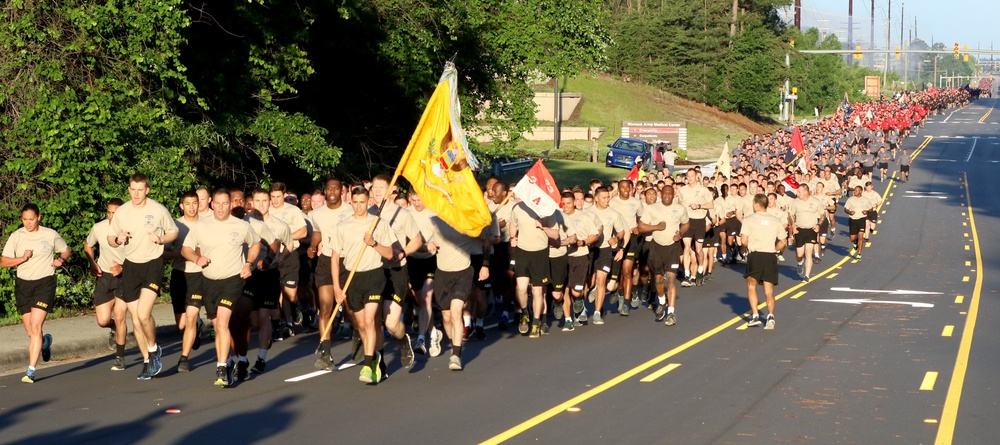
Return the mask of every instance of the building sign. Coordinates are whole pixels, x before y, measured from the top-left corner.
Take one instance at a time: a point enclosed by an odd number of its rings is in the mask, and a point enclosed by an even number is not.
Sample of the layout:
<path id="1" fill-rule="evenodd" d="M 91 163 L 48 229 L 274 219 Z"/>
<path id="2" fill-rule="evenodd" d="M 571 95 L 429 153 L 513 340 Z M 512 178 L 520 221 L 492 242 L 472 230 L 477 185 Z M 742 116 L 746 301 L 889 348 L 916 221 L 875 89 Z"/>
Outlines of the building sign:
<path id="1" fill-rule="evenodd" d="M 865 76 L 865 92 L 866 96 L 871 97 L 878 97 L 881 93 L 880 89 L 881 85 L 881 76 Z"/>
<path id="2" fill-rule="evenodd" d="M 686 122 L 652 122 L 630 121 L 623 121 L 621 132 L 622 137 L 634 138 L 644 140 L 654 144 L 661 142 L 670 142 L 672 147 L 676 149 L 687 149 L 687 133 Z"/>

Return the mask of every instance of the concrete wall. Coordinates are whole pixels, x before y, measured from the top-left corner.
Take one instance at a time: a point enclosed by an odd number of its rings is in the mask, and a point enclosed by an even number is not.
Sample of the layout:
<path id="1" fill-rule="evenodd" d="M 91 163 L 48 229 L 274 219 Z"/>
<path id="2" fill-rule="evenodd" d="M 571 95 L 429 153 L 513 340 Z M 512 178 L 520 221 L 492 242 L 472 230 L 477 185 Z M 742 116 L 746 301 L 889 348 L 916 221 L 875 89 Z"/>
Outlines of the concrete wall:
<path id="1" fill-rule="evenodd" d="M 542 121 L 554 122 L 554 114 L 553 110 L 555 105 L 554 93 L 546 93 L 536 92 L 534 98 L 536 109 L 535 118 Z M 561 108 L 560 122 L 567 120 L 576 110 L 582 100 L 582 93 L 575 93 L 567 92 L 560 94 L 562 109 Z"/>
<path id="2" fill-rule="evenodd" d="M 599 137 L 605 132 L 609 130 L 604 127 L 560 127 L 561 134 L 560 141 L 573 140 L 588 140 L 595 137 Z M 554 128 L 549 125 L 544 127 L 537 127 L 533 130 L 521 135 L 525 140 L 538 141 L 550 141 L 554 139 Z M 471 128 L 466 131 L 469 138 L 474 138 L 480 142 L 486 143 L 492 141 L 492 137 L 486 134 L 477 134 L 475 128 Z"/>

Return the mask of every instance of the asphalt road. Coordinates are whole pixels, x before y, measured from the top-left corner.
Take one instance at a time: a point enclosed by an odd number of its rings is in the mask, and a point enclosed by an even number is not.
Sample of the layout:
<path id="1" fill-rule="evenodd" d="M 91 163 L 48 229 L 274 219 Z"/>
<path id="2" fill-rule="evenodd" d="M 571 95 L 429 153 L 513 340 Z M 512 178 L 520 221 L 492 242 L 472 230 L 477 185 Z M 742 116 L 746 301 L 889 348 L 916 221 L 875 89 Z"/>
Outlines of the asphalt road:
<path id="1" fill-rule="evenodd" d="M 934 118 L 903 146 L 917 154 L 909 184 L 890 180 L 875 186 L 885 196 L 881 222 L 861 263 L 847 258 L 846 218 L 838 213 L 838 234 L 808 285 L 796 280 L 792 261 L 783 262 L 775 330 L 742 329 L 748 309 L 741 267 L 717 268 L 714 281 L 701 288 L 680 289 L 677 326 L 664 327 L 643 307 L 627 318 L 610 314 L 605 326 L 589 326 L 533 340 L 491 329 L 486 341 L 467 344 L 464 372 L 447 370 L 447 353 L 431 360 L 421 356 L 413 370 L 401 370 L 395 353 L 389 354 L 391 378 L 375 387 L 360 384 L 356 367 L 287 383 L 286 379 L 312 374 L 316 335 L 302 335 L 278 344 L 271 352 L 268 372 L 229 389 L 214 388 L 214 352 L 205 346 L 193 358 L 193 373 L 175 375 L 178 345 L 166 347 L 163 374 L 149 382 L 136 382 L 138 354 L 131 353 L 129 370 L 110 372 L 110 357 L 98 357 L 43 369 L 35 385 L 20 384 L 20 375 L 0 377 L 0 436 L 5 443 L 146 443 L 217 442 L 236 443 L 321 440 L 325 442 L 446 444 L 487 443 L 847 443 L 996 443 L 994 419 L 1000 392 L 997 387 L 1000 306 L 996 271 L 1000 252 L 991 235 L 999 230 L 1000 203 L 993 183 L 1000 171 L 1000 114 L 991 98 Z M 335 345 L 334 358 L 347 358 L 348 344 Z"/>

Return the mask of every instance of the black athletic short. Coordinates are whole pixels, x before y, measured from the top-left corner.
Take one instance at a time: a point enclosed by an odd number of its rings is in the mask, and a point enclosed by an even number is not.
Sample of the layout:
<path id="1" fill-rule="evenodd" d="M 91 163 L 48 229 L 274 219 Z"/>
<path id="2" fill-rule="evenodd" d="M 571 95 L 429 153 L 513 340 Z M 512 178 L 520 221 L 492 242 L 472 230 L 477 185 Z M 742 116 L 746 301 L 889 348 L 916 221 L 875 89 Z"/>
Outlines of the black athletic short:
<path id="1" fill-rule="evenodd" d="M 311 276 L 315 270 L 317 262 L 317 258 L 309 258 L 307 254 L 303 253 L 298 254 L 300 267 L 299 270 L 299 284 L 308 285 L 311 281 Z"/>
<path id="2" fill-rule="evenodd" d="M 214 320 L 220 307 L 231 309 L 236 303 L 242 295 L 246 280 L 237 275 L 217 280 L 204 278 L 202 285 L 203 287 L 203 297 L 202 302 L 208 318 Z"/>
<path id="3" fill-rule="evenodd" d="M 300 269 L 299 256 L 294 252 L 287 257 L 279 268 L 281 274 L 281 278 L 280 282 L 283 287 L 293 289 L 298 287 L 299 281 L 299 271 Z"/>
<path id="4" fill-rule="evenodd" d="M 866 230 L 866 218 L 855 219 L 851 218 L 849 221 L 849 235 L 856 235 L 860 233 L 864 233 Z"/>
<path id="5" fill-rule="evenodd" d="M 32 309 L 37 308 L 50 313 L 54 304 L 57 280 L 55 275 L 46 277 L 35 280 L 26 280 L 19 278 L 15 278 L 15 301 L 18 312 L 22 316 L 31 312 Z"/>
<path id="6" fill-rule="evenodd" d="M 768 282 L 777 285 L 779 277 L 777 259 L 775 253 L 771 252 L 752 252 L 748 255 L 746 271 L 743 278 L 751 277 L 755 279 L 759 282 Z"/>
<path id="7" fill-rule="evenodd" d="M 468 298 L 472 283 L 472 272 L 471 267 L 466 269 L 458 271 L 445 271 L 437 269 L 435 273 L 435 284 L 434 299 L 438 306 L 443 310 L 449 310 L 452 301 L 457 300 L 465 302 Z"/>
<path id="8" fill-rule="evenodd" d="M 798 246 L 804 246 L 807 244 L 817 244 L 817 232 L 811 228 L 798 228 L 798 232 L 794 235 L 795 245 Z"/>
<path id="9" fill-rule="evenodd" d="M 586 281 L 590 271 L 591 262 L 588 255 L 583 256 L 568 256 L 567 259 L 568 272 L 567 276 L 569 288 L 577 292 L 583 292 Z"/>
<path id="10" fill-rule="evenodd" d="M 189 273 L 176 270 L 171 272 L 170 283 L 170 290 L 172 307 L 175 315 L 184 314 L 188 306 L 202 307 L 202 301 L 204 293 L 204 279 L 201 272 L 195 272 Z"/>
<path id="11" fill-rule="evenodd" d="M 382 293 L 383 300 L 388 301 L 393 301 L 402 306 L 404 298 L 407 295 L 409 274 L 408 269 L 408 265 L 397 267 L 383 268 L 386 280 Z"/>
<path id="12" fill-rule="evenodd" d="M 872 166 L 863 166 L 862 169 L 863 174 L 872 174 L 873 172 L 874 165 Z"/>
<path id="13" fill-rule="evenodd" d="M 555 257 L 550 257 L 549 260 L 551 282 L 550 282 L 553 292 L 562 292 L 566 286 L 568 274 L 568 257 L 565 255 Z"/>
<path id="14" fill-rule="evenodd" d="M 249 278 L 247 279 L 241 294 L 253 301 L 254 309 L 278 309 L 278 299 L 281 293 L 280 272 L 278 269 L 268 269 L 266 270 L 254 270 Z"/>
<path id="15" fill-rule="evenodd" d="M 735 217 L 730 217 L 727 221 L 726 227 L 730 236 L 739 236 L 742 228 L 742 223 L 739 219 Z"/>
<path id="16" fill-rule="evenodd" d="M 888 162 L 880 162 L 878 165 L 879 169 L 888 169 Z"/>
<path id="17" fill-rule="evenodd" d="M 409 281 L 410 285 L 414 291 L 420 291 L 424 285 L 425 281 L 429 279 L 433 279 L 436 271 L 436 257 L 432 256 L 427 258 L 419 258 L 409 257 L 407 260 L 407 267 L 409 275 Z M 491 267 L 491 276 L 494 270 Z M 504 267 L 503 271 L 506 271 L 506 267 Z"/>
<path id="18" fill-rule="evenodd" d="M 689 229 L 681 236 L 684 238 L 692 238 L 694 242 L 704 243 L 706 232 L 706 223 L 704 218 L 697 219 L 691 218 L 689 220 Z"/>
<path id="19" fill-rule="evenodd" d="M 910 169 L 910 166 L 908 165 L 901 165 L 900 167 L 900 171 L 903 172 L 908 173 Z"/>
<path id="20" fill-rule="evenodd" d="M 315 281 L 317 287 L 328 286 L 332 286 L 334 282 L 333 282 L 331 266 L 331 256 L 319 255 L 318 258 L 316 268 Z M 280 276 L 279 278 L 279 287 L 280 285 Z"/>
<path id="21" fill-rule="evenodd" d="M 641 252 L 644 243 L 644 239 L 642 235 L 631 234 L 629 244 L 626 246 L 625 251 L 626 253 L 623 259 L 628 259 L 634 261 L 636 261 Z"/>
<path id="22" fill-rule="evenodd" d="M 470 255 L 470 266 L 472 275 L 472 279 L 478 289 L 483 290 L 491 288 L 491 277 L 489 277 L 485 280 L 479 280 L 478 277 L 484 261 L 484 254 L 476 254 L 474 255 Z"/>
<path id="23" fill-rule="evenodd" d="M 877 210 L 872 210 L 866 215 L 866 219 L 871 222 L 876 223 L 878 220 L 878 214 Z"/>
<path id="24" fill-rule="evenodd" d="M 653 241 L 650 248 L 649 261 L 650 271 L 655 275 L 662 275 L 671 271 L 676 274 L 681 265 L 681 256 L 683 253 L 683 246 L 680 242 L 676 242 L 668 246 L 663 246 Z"/>
<path id="25" fill-rule="evenodd" d="M 347 290 L 347 300 L 348 306 L 352 311 L 357 312 L 363 309 L 366 304 L 373 303 L 380 303 L 382 300 L 381 294 L 385 287 L 386 278 L 382 268 L 378 268 L 367 271 L 359 271 L 355 273 L 350 286 Z M 341 283 L 342 289 L 346 282 L 347 275 L 342 273 Z"/>
<path id="26" fill-rule="evenodd" d="M 592 270 L 595 272 L 603 272 L 607 274 L 611 274 L 613 267 L 614 250 L 610 247 L 598 248 L 593 257 L 593 266 Z"/>
<path id="27" fill-rule="evenodd" d="M 536 251 L 527 251 L 516 247 L 514 256 L 516 257 L 515 270 L 515 278 L 524 277 L 528 277 L 531 285 L 536 286 L 544 286 L 549 284 L 550 280 L 550 270 L 548 253 L 548 249 Z"/>
<path id="28" fill-rule="evenodd" d="M 818 235 L 820 237 L 827 237 L 829 230 L 829 219 L 825 216 L 821 216 L 819 225 L 820 227 Z"/>
<path id="29" fill-rule="evenodd" d="M 724 229 L 714 226 L 706 232 L 706 238 L 704 243 L 704 247 L 719 247 L 721 243 L 721 239 L 719 231 Z"/>
<path id="30" fill-rule="evenodd" d="M 154 292 L 156 297 L 159 295 L 162 287 L 163 279 L 163 260 L 158 258 L 144 263 L 134 263 L 126 259 L 123 264 L 122 285 L 122 300 L 127 303 L 137 301 L 142 289 L 148 289 Z"/>
<path id="31" fill-rule="evenodd" d="M 93 296 L 95 307 L 100 306 L 122 296 L 122 279 L 121 275 L 115 276 L 108 271 L 104 271 L 101 276 L 96 278 L 94 296 Z"/>

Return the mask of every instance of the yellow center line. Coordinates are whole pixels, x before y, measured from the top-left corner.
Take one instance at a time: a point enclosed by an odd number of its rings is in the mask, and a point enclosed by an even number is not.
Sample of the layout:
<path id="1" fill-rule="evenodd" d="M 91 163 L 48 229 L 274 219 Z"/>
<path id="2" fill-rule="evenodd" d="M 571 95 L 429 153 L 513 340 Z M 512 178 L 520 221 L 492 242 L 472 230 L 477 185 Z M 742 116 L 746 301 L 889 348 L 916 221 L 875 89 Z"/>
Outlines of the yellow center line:
<path id="1" fill-rule="evenodd" d="M 983 283 L 983 273 L 977 273 L 974 288 L 966 321 L 962 331 L 962 336 L 946 398 L 937 435 L 935 440 L 935 444 L 951 444 L 954 436 L 956 421 L 969 359 L 971 352 L 971 346 L 978 314 L 978 310 Z M 983 270 L 982 256 L 974 217 L 969 184 L 967 174 L 963 173 L 966 190 L 969 217 L 975 251 L 977 270 Z"/>
<path id="2" fill-rule="evenodd" d="M 831 279 L 837 276 L 838 274 L 839 273 L 834 273 L 827 276 L 827 279 Z"/>
<path id="3" fill-rule="evenodd" d="M 682 365 L 681 364 L 675 363 L 671 363 L 659 370 L 640 380 L 640 382 L 651 382 Z"/>
<path id="4" fill-rule="evenodd" d="M 954 329 L 954 325 L 946 325 L 944 327 L 941 335 L 944 337 L 951 337 L 953 333 Z"/>
<path id="5" fill-rule="evenodd" d="M 911 160 L 916 158 L 919 154 L 930 142 L 933 138 L 933 136 L 927 136 L 924 141 L 911 155 Z"/>
<path id="6" fill-rule="evenodd" d="M 987 118 L 992 112 L 995 106 L 996 105 L 994 105 L 982 116 L 978 122 L 980 123 L 984 123 L 984 122 Z"/>
<path id="7" fill-rule="evenodd" d="M 928 371 L 925 376 L 920 386 L 919 390 L 924 391 L 932 391 L 938 376 L 938 372 Z"/>
<path id="8" fill-rule="evenodd" d="M 803 295 L 807 293 L 807 291 L 800 291 L 791 297 L 791 299 L 797 299 Z M 832 274 L 835 275 L 837 274 Z"/>

